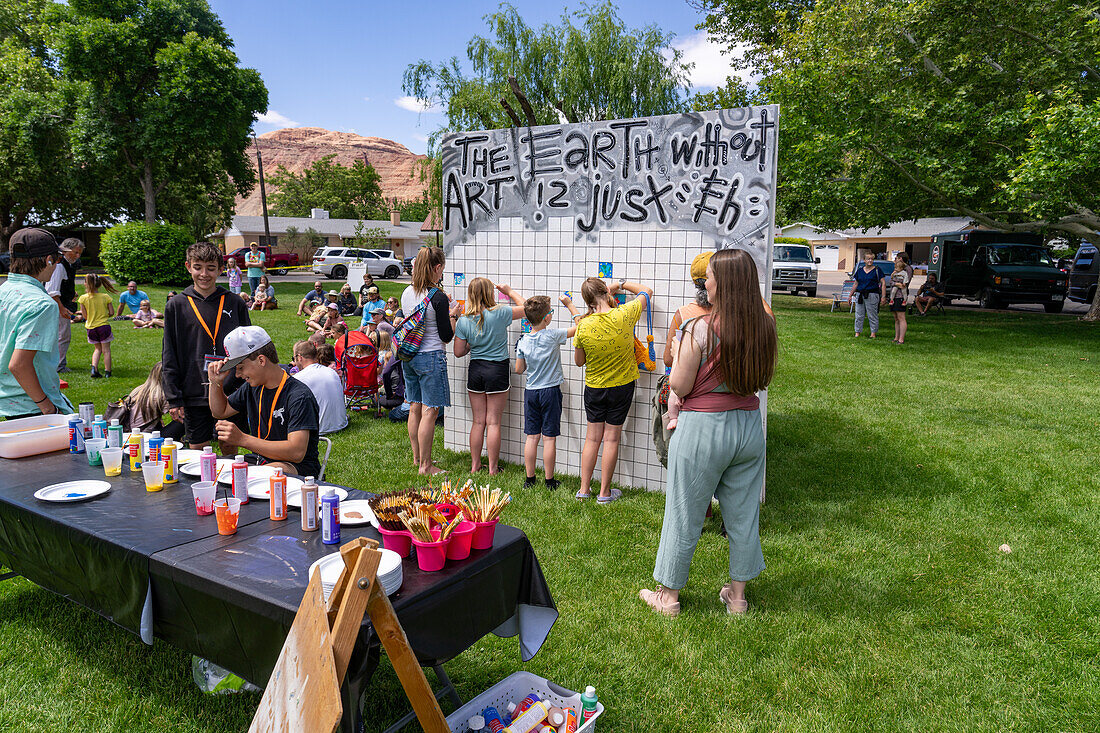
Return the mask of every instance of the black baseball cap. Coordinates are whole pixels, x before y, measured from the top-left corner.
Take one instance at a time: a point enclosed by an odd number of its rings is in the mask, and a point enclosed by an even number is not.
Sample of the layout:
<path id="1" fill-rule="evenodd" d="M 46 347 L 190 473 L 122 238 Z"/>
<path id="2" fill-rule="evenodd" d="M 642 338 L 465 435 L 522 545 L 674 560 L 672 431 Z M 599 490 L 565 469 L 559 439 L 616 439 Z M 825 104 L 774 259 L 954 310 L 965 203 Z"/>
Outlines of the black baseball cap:
<path id="1" fill-rule="evenodd" d="M 49 232 L 40 228 L 24 228 L 14 233 L 9 240 L 9 249 L 11 257 L 21 259 L 29 259 L 59 254 L 60 250 L 55 237 Z"/>

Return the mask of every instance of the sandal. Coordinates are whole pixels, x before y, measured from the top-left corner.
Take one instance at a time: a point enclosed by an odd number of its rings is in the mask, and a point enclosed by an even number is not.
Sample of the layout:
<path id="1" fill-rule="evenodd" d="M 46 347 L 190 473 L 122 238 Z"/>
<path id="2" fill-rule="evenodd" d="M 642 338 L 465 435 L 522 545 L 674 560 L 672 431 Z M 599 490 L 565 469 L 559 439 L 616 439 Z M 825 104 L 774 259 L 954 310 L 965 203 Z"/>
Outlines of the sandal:
<path id="1" fill-rule="evenodd" d="M 597 500 L 600 505 L 605 505 L 615 501 L 621 498 L 622 494 L 621 489 L 610 489 L 610 495 L 606 497 L 600 496 Z"/>
<path id="2" fill-rule="evenodd" d="M 583 492 L 582 490 L 578 490 L 574 497 L 578 500 L 586 500 L 592 496 L 591 492 Z"/>

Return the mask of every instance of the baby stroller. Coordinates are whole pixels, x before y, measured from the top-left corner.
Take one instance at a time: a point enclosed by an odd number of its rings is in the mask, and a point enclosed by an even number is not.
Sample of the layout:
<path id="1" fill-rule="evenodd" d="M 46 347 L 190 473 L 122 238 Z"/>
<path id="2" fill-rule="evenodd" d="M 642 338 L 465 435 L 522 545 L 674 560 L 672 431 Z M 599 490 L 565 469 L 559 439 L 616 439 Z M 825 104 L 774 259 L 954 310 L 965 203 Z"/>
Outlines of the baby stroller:
<path id="1" fill-rule="evenodd" d="M 355 411 L 366 411 L 374 408 L 376 417 L 382 413 L 378 400 L 379 382 L 378 376 L 379 370 L 377 350 L 365 333 L 358 331 L 348 331 L 342 338 L 338 339 L 335 345 L 336 358 L 344 385 L 345 400 L 347 409 Z"/>

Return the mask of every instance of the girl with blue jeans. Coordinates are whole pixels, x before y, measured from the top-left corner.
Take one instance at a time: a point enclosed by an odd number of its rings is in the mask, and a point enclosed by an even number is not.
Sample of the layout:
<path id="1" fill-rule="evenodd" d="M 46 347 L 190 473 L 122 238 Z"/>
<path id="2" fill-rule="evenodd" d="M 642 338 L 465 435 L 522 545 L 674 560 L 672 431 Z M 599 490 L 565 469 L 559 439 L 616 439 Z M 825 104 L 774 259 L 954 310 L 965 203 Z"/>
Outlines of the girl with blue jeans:
<path id="1" fill-rule="evenodd" d="M 679 422 L 669 447 L 665 513 L 653 576 L 658 584 L 655 590 L 642 589 L 638 595 L 655 611 L 674 617 L 680 613 L 679 591 L 687 583 L 690 564 L 712 496 L 719 499 L 729 541 L 729 581 L 718 593 L 729 614 L 746 612 L 745 585 L 765 569 L 759 537 L 759 504 L 765 469 L 765 442 L 757 392 L 767 387 L 773 375 L 777 356 L 777 336 L 773 314 L 761 298 L 756 265 L 747 251 L 730 249 L 716 252 L 707 266 L 706 289 L 713 310 L 684 324 L 669 384 L 682 400 Z"/>

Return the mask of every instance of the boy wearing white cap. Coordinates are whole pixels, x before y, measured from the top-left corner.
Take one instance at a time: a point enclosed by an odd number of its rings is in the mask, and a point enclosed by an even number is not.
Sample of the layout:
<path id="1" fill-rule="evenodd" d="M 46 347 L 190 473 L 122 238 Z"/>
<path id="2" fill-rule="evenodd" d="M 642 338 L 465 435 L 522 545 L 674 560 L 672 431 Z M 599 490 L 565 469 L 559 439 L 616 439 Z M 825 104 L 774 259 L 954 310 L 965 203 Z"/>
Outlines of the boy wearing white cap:
<path id="1" fill-rule="evenodd" d="M 245 448 L 260 457 L 265 465 L 281 468 L 288 474 L 317 476 L 321 471 L 318 452 L 319 410 L 315 396 L 306 384 L 290 377 L 280 365 L 276 349 L 265 329 L 257 326 L 242 326 L 231 331 L 224 340 L 227 359 L 208 365 L 210 411 L 217 420 L 216 429 L 218 441 Z M 230 395 L 225 395 L 222 385 L 231 370 L 247 383 Z M 248 420 L 249 430 L 247 434 L 226 418 L 242 413 Z"/>

